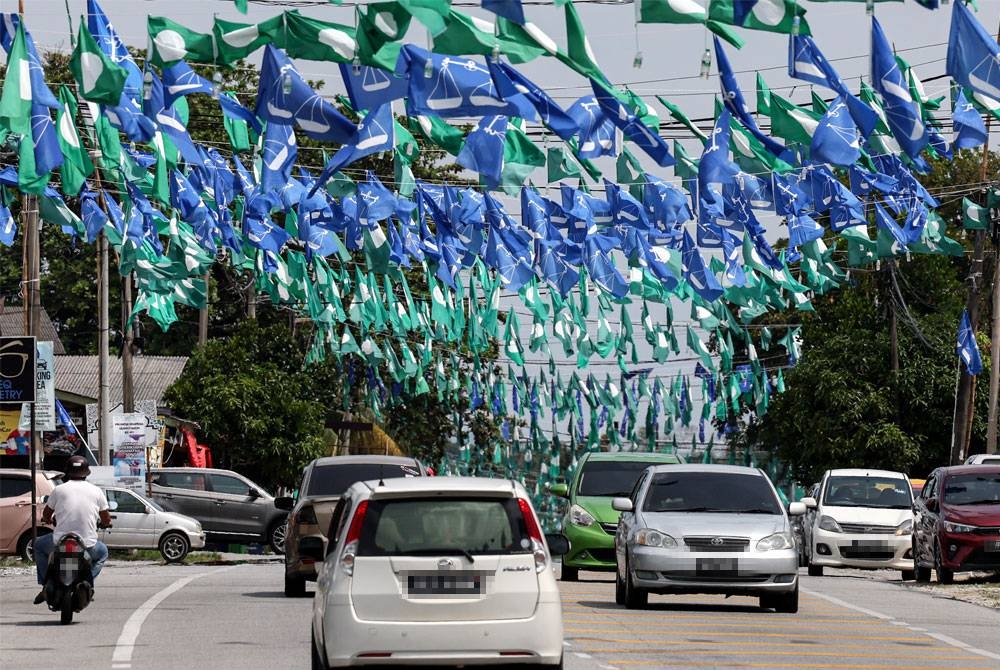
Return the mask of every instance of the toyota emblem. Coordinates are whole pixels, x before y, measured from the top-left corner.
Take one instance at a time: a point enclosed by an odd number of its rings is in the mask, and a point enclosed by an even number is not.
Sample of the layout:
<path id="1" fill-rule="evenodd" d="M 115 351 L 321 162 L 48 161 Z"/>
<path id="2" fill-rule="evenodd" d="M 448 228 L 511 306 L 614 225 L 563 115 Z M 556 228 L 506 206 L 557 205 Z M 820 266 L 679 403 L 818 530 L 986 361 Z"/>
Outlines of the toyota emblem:
<path id="1" fill-rule="evenodd" d="M 444 570 L 449 570 L 454 569 L 455 565 L 452 559 L 443 558 L 438 561 L 438 568 Z"/>
<path id="2" fill-rule="evenodd" d="M 720 546 L 724 544 L 724 542 L 723 538 L 719 537 L 715 537 L 709 542 L 713 546 Z"/>

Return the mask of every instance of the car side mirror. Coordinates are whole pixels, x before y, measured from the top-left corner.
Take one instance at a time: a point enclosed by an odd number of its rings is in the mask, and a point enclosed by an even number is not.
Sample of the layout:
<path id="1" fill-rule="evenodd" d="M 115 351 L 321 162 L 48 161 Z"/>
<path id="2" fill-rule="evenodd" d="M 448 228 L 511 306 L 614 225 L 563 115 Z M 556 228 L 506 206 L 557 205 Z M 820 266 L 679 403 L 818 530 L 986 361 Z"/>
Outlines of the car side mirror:
<path id="1" fill-rule="evenodd" d="M 803 504 L 807 509 L 815 509 L 817 506 L 817 502 L 815 498 L 811 497 L 803 497 L 799 502 Z"/>
<path id="2" fill-rule="evenodd" d="M 612 508 L 617 511 L 622 512 L 629 512 L 633 511 L 633 505 L 631 499 L 624 497 L 615 497 L 612 501 Z"/>
<path id="3" fill-rule="evenodd" d="M 247 495 L 252 499 L 256 499 L 261 497 L 261 493 L 254 487 L 249 487 Z"/>
<path id="4" fill-rule="evenodd" d="M 925 503 L 926 508 L 935 513 L 938 509 L 938 502 L 936 498 L 928 498 Z"/>
<path id="5" fill-rule="evenodd" d="M 325 555 L 324 548 L 322 539 L 317 537 L 305 537 L 300 540 L 298 547 L 299 556 L 303 559 L 310 559 L 319 562 L 323 562 Z"/>
<path id="6" fill-rule="evenodd" d="M 115 511 L 118 509 L 118 505 L 117 501 L 109 501 L 108 506 L 110 511 Z"/>
<path id="7" fill-rule="evenodd" d="M 553 495 L 564 498 L 568 498 L 568 485 L 564 483 L 560 483 L 558 484 L 553 484 L 548 486 L 548 492 Z"/>
<path id="8" fill-rule="evenodd" d="M 792 502 L 788 504 L 788 514 L 792 516 L 800 516 L 805 514 L 807 510 L 807 506 L 802 502 Z"/>
<path id="9" fill-rule="evenodd" d="M 43 504 L 46 503 L 50 496 L 46 495 L 42 495 L 38 500 L 38 502 Z"/>
<path id="10" fill-rule="evenodd" d="M 145 506 L 144 509 L 144 513 L 147 514 L 152 514 L 154 510 L 150 507 L 149 506 Z"/>
<path id="11" fill-rule="evenodd" d="M 282 496 L 275 498 L 274 503 L 276 508 L 290 512 L 295 506 L 295 499 L 290 497 Z"/>
<path id="12" fill-rule="evenodd" d="M 551 556 L 562 556 L 568 553 L 570 549 L 570 544 L 567 538 L 560 534 L 546 534 L 545 537 L 549 550 Z"/>

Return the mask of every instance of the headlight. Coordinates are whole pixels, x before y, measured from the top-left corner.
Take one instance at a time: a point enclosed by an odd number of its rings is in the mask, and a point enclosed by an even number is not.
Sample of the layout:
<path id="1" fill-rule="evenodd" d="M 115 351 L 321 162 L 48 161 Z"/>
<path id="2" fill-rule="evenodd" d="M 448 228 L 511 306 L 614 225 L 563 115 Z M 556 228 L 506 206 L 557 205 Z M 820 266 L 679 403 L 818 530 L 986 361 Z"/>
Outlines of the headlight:
<path id="1" fill-rule="evenodd" d="M 763 538 L 757 543 L 756 548 L 759 551 L 764 551 L 788 549 L 794 547 L 794 541 L 790 533 L 783 532 L 779 532 Z"/>
<path id="2" fill-rule="evenodd" d="M 571 523 L 580 526 L 592 526 L 595 522 L 595 518 L 586 510 L 582 507 L 576 504 L 571 506 L 569 513 Z"/>
<path id="3" fill-rule="evenodd" d="M 903 536 L 912 534 L 912 528 L 913 524 L 912 519 L 907 519 L 897 526 L 895 532 L 895 536 Z"/>
<path id="4" fill-rule="evenodd" d="M 673 548 L 678 546 L 676 540 L 672 537 L 668 535 L 652 529 L 642 529 L 636 533 L 636 544 L 642 546 L 665 548 Z"/>
<path id="5" fill-rule="evenodd" d="M 974 533 L 977 527 L 975 526 L 947 521 L 944 521 L 944 528 L 946 532 L 953 533 Z"/>
<path id="6" fill-rule="evenodd" d="M 842 533 L 843 531 L 836 520 L 829 516 L 824 515 L 820 517 L 819 527 L 820 529 L 836 533 Z"/>

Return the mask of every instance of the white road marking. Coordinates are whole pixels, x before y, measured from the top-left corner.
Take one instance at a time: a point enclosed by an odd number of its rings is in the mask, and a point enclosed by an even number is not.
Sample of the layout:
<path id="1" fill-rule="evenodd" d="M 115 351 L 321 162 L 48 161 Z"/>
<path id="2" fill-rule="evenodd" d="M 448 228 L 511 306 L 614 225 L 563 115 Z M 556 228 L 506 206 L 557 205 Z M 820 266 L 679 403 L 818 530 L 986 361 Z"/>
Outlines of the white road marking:
<path id="1" fill-rule="evenodd" d="M 210 572 L 196 574 L 179 579 L 152 596 L 137 609 L 132 614 L 124 625 L 115 647 L 112 659 L 112 668 L 118 670 L 131 667 L 131 659 L 135 644 L 145 620 L 162 601 L 194 580 L 210 574 L 215 574 L 232 568 L 228 567 Z"/>
<path id="2" fill-rule="evenodd" d="M 576 656 L 580 658 L 587 659 L 591 658 L 592 657 L 588 654 L 581 652 L 574 652 Z"/>
<path id="3" fill-rule="evenodd" d="M 967 652 L 993 659 L 1000 660 L 1000 655 L 986 650 L 973 647 L 966 643 L 946 635 L 927 631 L 926 629 L 908 626 L 910 630 L 921 633 L 939 641 Z M 891 616 L 858 606 L 828 595 L 805 589 L 801 589 L 803 593 L 822 599 L 839 606 L 889 622 L 895 625 L 906 625 Z"/>

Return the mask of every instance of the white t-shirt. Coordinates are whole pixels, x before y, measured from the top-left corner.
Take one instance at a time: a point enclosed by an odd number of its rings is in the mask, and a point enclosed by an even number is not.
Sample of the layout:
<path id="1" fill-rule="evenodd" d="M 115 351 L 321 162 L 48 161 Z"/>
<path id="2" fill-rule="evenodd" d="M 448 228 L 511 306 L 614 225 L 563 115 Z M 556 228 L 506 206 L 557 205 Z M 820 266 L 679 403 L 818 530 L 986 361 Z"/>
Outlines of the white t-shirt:
<path id="1" fill-rule="evenodd" d="M 53 489 L 45 505 L 53 510 L 56 525 L 53 535 L 54 542 L 58 543 L 62 536 L 70 532 L 78 534 L 86 547 L 93 547 L 98 540 L 97 526 L 100 511 L 109 509 L 107 499 L 103 491 L 96 486 L 83 480 L 69 480 Z"/>

